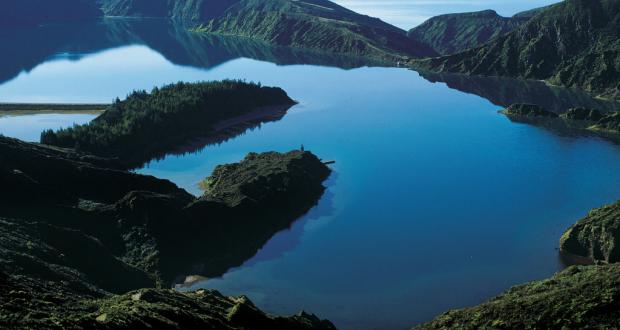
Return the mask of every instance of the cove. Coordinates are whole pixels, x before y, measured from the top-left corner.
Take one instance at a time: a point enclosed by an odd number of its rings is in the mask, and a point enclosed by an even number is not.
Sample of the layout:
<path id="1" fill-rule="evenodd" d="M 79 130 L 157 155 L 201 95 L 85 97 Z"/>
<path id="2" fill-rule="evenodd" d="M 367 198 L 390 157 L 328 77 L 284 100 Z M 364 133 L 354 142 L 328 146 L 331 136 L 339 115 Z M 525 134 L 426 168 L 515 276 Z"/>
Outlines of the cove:
<path id="1" fill-rule="evenodd" d="M 198 182 L 208 176 L 217 164 L 239 161 L 248 151 L 285 151 L 303 146 L 326 160 L 335 160 L 327 191 L 318 205 L 289 229 L 275 235 L 252 259 L 218 277 L 192 283 L 180 289 L 213 288 L 229 295 L 247 294 L 260 308 L 275 314 L 289 314 L 304 309 L 331 320 L 341 329 L 406 329 L 449 309 L 477 304 L 516 284 L 543 278 L 564 267 L 555 247 L 562 232 L 592 208 L 620 198 L 620 147 L 595 137 L 561 136 L 537 127 L 513 123 L 496 112 L 508 101 L 542 102 L 556 112 L 573 105 L 592 105 L 598 102 L 581 93 L 557 89 L 546 91 L 541 85 L 499 80 L 465 80 L 454 77 L 432 77 L 405 69 L 374 66 L 352 58 L 308 63 L 303 52 L 269 48 L 237 40 L 203 40 L 162 23 L 114 20 L 82 33 L 31 52 L 41 54 L 30 62 L 4 68 L 0 94 L 1 102 L 108 102 L 135 89 L 146 89 L 172 82 L 236 78 L 282 87 L 299 103 L 279 120 L 267 122 L 228 140 L 154 160 L 136 172 L 167 178 L 194 194 L 200 194 Z M 91 120 L 58 113 L 59 121 L 49 122 L 41 115 L 0 118 L 0 134 L 35 140 L 41 130 Z M 189 46 L 210 44 L 203 51 Z M 17 126 L 23 133 L 9 130 Z"/>

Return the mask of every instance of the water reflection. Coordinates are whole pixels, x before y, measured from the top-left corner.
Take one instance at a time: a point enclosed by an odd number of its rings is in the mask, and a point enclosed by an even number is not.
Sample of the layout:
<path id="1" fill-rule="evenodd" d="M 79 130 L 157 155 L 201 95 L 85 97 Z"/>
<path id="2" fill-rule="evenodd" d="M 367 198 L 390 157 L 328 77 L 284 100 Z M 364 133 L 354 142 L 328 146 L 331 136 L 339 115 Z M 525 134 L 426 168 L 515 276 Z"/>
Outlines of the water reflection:
<path id="1" fill-rule="evenodd" d="M 303 236 L 307 229 L 321 225 L 320 221 L 324 219 L 329 220 L 335 212 L 334 201 L 334 194 L 329 188 L 336 184 L 338 174 L 334 171 L 328 180 L 324 184 L 328 189 L 324 193 L 318 203 L 304 215 L 294 222 L 291 226 L 276 233 L 261 247 L 255 253 L 252 257 L 247 258 L 239 265 L 239 259 L 230 258 L 228 265 L 229 269 L 222 268 L 222 273 L 211 273 L 209 278 L 198 275 L 184 275 L 179 277 L 182 283 L 174 286 L 178 289 L 190 291 L 202 288 L 207 288 L 211 285 L 210 281 L 219 279 L 223 275 L 245 267 L 250 267 L 259 263 L 278 259 L 284 256 L 287 252 L 292 251 L 301 243 Z"/>
<path id="2" fill-rule="evenodd" d="M 66 24 L 55 24 L 26 28 L 4 29 L 0 32 L 0 36 L 5 44 L 10 45 L 2 54 L 3 62 L 0 66 L 0 83 L 14 78 L 21 72 L 31 70 L 39 64 L 50 59 L 61 59 L 78 60 L 89 54 L 117 47 L 132 45 L 144 45 L 158 52 L 174 64 L 204 68 L 212 68 L 238 58 L 248 58 L 271 62 L 281 65 L 304 64 L 331 66 L 348 69 L 371 65 L 380 66 L 384 63 L 373 60 L 350 56 L 337 55 L 288 47 L 274 46 L 244 38 L 199 34 L 190 32 L 184 27 L 166 20 L 149 19 L 107 18 L 97 22 Z"/>
<path id="3" fill-rule="evenodd" d="M 506 107 L 516 103 L 536 104 L 552 112 L 562 113 L 573 107 L 583 107 L 597 109 L 601 111 L 620 111 L 620 103 L 597 99 L 582 91 L 550 86 L 540 81 L 524 80 L 502 77 L 486 77 L 457 74 L 425 72 L 420 72 L 420 76 L 433 83 L 444 83 L 450 88 L 480 96 L 499 106 Z"/>

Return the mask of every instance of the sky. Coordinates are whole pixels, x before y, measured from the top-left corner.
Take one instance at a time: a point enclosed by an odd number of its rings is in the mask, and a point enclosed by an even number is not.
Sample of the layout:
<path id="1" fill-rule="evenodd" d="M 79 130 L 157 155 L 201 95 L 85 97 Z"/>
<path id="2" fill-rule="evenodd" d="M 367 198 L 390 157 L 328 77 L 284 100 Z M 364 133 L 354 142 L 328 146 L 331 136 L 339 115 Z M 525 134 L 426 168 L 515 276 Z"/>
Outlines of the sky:
<path id="1" fill-rule="evenodd" d="M 518 12 L 543 6 L 559 2 L 559 0 L 331 0 L 350 9 L 360 13 L 380 18 L 383 20 L 406 30 L 410 29 L 420 24 L 430 17 L 442 14 L 462 12 L 478 11 L 488 9 L 495 9 L 500 15 L 507 16 L 511 16 Z"/>

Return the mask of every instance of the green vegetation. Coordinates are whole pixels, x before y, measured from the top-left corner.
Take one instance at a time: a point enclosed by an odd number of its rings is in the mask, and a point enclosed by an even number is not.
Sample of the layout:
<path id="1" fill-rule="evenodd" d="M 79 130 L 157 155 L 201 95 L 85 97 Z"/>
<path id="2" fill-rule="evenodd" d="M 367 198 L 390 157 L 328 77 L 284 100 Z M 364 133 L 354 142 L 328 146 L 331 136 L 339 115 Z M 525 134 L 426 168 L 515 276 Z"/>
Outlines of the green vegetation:
<path id="1" fill-rule="evenodd" d="M 596 262 L 598 261 L 611 263 L 620 262 L 620 201 L 616 203 L 593 210 L 585 217 L 579 221 L 565 232 L 561 238 L 560 243 L 560 247 L 561 251 L 570 255 L 580 257 L 586 259 L 590 262 Z"/>
<path id="2" fill-rule="evenodd" d="M 620 2 L 613 0 L 567 0 L 559 4 L 551 6 L 536 15 L 529 21 L 512 32 L 499 37 L 480 47 L 445 57 L 417 61 L 413 62 L 414 67 L 443 72 L 456 72 L 476 75 L 503 76 L 541 80 L 545 80 L 553 84 L 568 87 L 577 87 L 607 98 L 620 98 Z"/>
<path id="3" fill-rule="evenodd" d="M 615 111 L 601 112 L 597 110 L 580 107 L 571 109 L 559 115 L 553 112 L 548 111 L 542 107 L 536 105 L 524 104 L 514 104 L 504 110 L 500 111 L 513 121 L 526 123 L 544 127 L 560 133 L 580 133 L 595 134 L 613 141 L 620 143 L 620 112 Z"/>
<path id="4" fill-rule="evenodd" d="M 156 14 L 145 11 L 162 6 L 166 7 L 157 11 L 157 16 L 169 17 L 181 21 L 197 33 L 205 33 L 246 37 L 276 45 L 310 49 L 319 51 L 377 58 L 392 61 L 408 56 L 416 57 L 433 56 L 437 54 L 429 47 L 408 38 L 405 32 L 378 19 L 358 14 L 327 0 L 290 1 L 286 0 L 233 0 L 222 2 L 203 0 L 197 0 L 184 2 L 158 0 L 156 5 L 150 5 L 152 1 L 124 0 L 107 0 L 104 4 L 104 9 L 108 15 L 136 15 L 151 16 Z"/>
<path id="5" fill-rule="evenodd" d="M 189 83 L 180 83 L 153 89 L 151 93 L 144 91 L 133 92 L 123 101 L 117 100 L 100 116 L 88 124 L 69 128 L 54 132 L 49 130 L 42 133 L 41 142 L 46 144 L 72 148 L 108 157 L 117 157 L 129 164 L 145 162 L 157 154 L 199 137 L 208 137 L 216 133 L 215 126 L 222 121 L 245 115 L 260 108 L 274 106 L 289 107 L 294 103 L 282 89 L 261 86 L 257 84 L 228 80 L 219 82 Z"/>
<path id="6" fill-rule="evenodd" d="M 419 330 L 426 329 L 611 329 L 617 328 L 620 315 L 620 263 L 602 266 L 573 266 L 557 274 L 552 278 L 515 287 L 485 303 L 475 307 L 447 312 L 428 323 L 414 328 Z"/>
<path id="7" fill-rule="evenodd" d="M 525 104 L 514 104 L 509 107 L 503 111 L 500 112 L 510 116 L 532 117 L 535 118 L 539 117 L 548 118 L 556 118 L 559 116 L 552 112 L 547 111 L 541 107 L 535 105 Z"/>
<path id="8" fill-rule="evenodd" d="M 0 26 L 27 25 L 35 25 L 45 23 L 90 20 L 102 16 L 102 11 L 96 6 L 96 1 L 88 0 L 57 0 L 53 1 L 37 0 L 3 0 L 1 5 L 0 16 Z"/>
<path id="9" fill-rule="evenodd" d="M 304 183 L 303 178 L 311 178 L 316 175 L 323 177 L 327 175 L 325 166 L 319 162 L 311 161 L 314 156 L 308 152 L 294 151 L 284 154 L 269 152 L 260 154 L 254 153 L 248 154 L 244 160 L 238 163 L 218 166 L 210 177 L 204 180 L 202 186 L 205 191 L 204 200 L 221 202 L 231 207 L 247 204 L 260 203 L 268 199 L 280 198 L 289 199 L 283 192 L 292 190 L 305 191 L 304 186 L 293 186 Z"/>
<path id="10" fill-rule="evenodd" d="M 441 15 L 431 18 L 419 26 L 409 31 L 409 37 L 420 42 L 428 45 L 441 55 L 449 55 L 479 46 L 494 38 L 508 33 L 527 21 L 528 17 L 509 18 L 500 16 L 494 10 L 485 10 L 485 11 L 466 13 Z"/>
<path id="11" fill-rule="evenodd" d="M 224 11 L 239 0 L 147 0 L 102 0 L 102 10 L 108 16 L 156 17 L 169 18 L 190 22 L 196 22 L 221 15 Z"/>
<path id="12" fill-rule="evenodd" d="M 163 289 L 178 281 L 179 275 L 220 276 L 229 269 L 240 265 L 249 258 L 277 232 L 284 229 L 315 205 L 325 189 L 322 183 L 331 172 L 317 157 L 308 152 L 251 154 L 240 164 L 226 165 L 227 173 L 236 178 L 234 188 L 225 181 L 198 199 L 168 181 L 119 170 L 114 161 L 74 151 L 0 137 L 0 184 L 11 187 L 0 192 L 0 328 L 101 329 L 173 329 L 201 327 L 215 329 L 255 328 L 260 329 L 334 329 L 332 324 L 307 314 L 284 318 L 265 315 L 244 298 L 227 298 L 214 291 L 183 293 Z M 232 206 L 223 196 L 249 196 L 243 202 Z"/>

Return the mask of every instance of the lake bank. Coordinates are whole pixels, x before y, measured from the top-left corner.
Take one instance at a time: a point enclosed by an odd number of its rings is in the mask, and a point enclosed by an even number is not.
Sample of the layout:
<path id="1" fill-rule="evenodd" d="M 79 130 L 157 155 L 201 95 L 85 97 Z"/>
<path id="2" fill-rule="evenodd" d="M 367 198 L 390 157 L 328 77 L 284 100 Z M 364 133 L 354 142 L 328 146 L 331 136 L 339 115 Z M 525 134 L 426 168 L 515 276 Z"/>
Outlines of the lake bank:
<path id="1" fill-rule="evenodd" d="M 0 233 L 1 238 L 0 261 L 0 309 L 4 310 L 0 324 L 9 329 L 17 326 L 97 329 L 110 327 L 133 329 L 138 325 L 151 327 L 200 325 L 233 327 L 260 321 L 266 328 L 278 327 L 312 329 L 334 329 L 332 324 L 305 313 L 285 318 L 265 315 L 246 298 L 227 298 L 212 290 L 193 293 L 179 293 L 165 288 L 170 287 L 179 273 L 195 272 L 204 276 L 216 276 L 248 258 L 276 232 L 285 228 L 314 205 L 324 191 L 323 182 L 331 171 L 309 152 L 293 151 L 288 153 L 250 154 L 242 163 L 223 166 L 215 179 L 234 178 L 235 185 L 212 186 L 209 192 L 197 199 L 168 181 L 119 170 L 119 162 L 66 149 L 56 148 L 0 137 L 0 182 L 15 189 L 1 192 Z M 269 184 L 261 184 L 262 191 L 255 190 L 256 178 L 268 179 Z M 179 316 L 177 308 L 191 305 Z M 227 196 L 236 196 L 232 205 Z M 183 244 L 177 238 L 184 237 Z"/>

